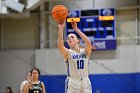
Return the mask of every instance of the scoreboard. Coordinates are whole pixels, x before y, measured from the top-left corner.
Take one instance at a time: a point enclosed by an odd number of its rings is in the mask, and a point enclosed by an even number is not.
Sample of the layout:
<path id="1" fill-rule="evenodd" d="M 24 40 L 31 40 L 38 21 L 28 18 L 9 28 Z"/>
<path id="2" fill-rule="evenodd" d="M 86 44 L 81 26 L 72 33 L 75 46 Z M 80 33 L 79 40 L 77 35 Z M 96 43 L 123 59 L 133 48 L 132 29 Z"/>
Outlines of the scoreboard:
<path id="1" fill-rule="evenodd" d="M 66 27 L 66 36 L 70 33 L 74 33 L 78 35 L 72 28 L 71 23 L 70 25 L 70 20 L 71 18 L 75 20 L 77 23 L 78 27 L 91 41 L 92 45 L 96 47 L 98 51 L 99 50 L 111 50 L 116 49 L 116 33 L 115 24 L 116 26 L 115 10 L 111 8 L 107 9 L 98 9 L 82 10 L 70 10 L 69 13 L 67 20 Z M 81 38 L 80 41 L 80 43 L 83 47 L 84 45 L 84 43 Z"/>

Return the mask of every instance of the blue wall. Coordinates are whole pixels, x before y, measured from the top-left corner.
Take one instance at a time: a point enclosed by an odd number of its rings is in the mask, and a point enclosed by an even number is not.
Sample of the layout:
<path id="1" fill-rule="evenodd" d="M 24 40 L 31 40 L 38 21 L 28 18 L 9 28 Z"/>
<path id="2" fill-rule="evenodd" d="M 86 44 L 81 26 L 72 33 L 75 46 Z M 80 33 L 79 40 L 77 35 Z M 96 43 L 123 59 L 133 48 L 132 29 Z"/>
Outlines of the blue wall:
<path id="1" fill-rule="evenodd" d="M 132 74 L 99 74 L 91 75 L 89 76 L 90 80 L 91 80 L 93 93 L 97 93 L 98 90 L 99 92 L 98 93 L 140 93 L 140 73 L 138 74 L 139 73 L 136 73 Z M 53 76 L 47 75 L 42 75 L 40 78 L 44 83 L 45 84 L 47 93 L 64 93 L 65 83 L 66 76 L 64 75 L 51 75 Z"/>
<path id="2" fill-rule="evenodd" d="M 135 93 L 140 93 L 140 73 L 136 75 L 137 80 L 136 78 L 137 83 L 136 81 L 137 87 L 137 92 Z"/>

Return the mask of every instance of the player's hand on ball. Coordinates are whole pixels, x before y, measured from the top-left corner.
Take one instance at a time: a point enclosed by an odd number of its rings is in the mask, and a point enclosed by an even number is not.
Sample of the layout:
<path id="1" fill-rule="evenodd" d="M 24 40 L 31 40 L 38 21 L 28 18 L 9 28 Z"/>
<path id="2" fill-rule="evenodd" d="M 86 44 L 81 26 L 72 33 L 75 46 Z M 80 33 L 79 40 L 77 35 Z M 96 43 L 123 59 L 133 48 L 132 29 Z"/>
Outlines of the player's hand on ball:
<path id="1" fill-rule="evenodd" d="M 58 23 L 56 24 L 62 24 L 66 21 L 64 20 L 54 20 Z"/>
<path id="2" fill-rule="evenodd" d="M 60 23 L 56 22 L 58 23 L 58 27 L 61 29 L 63 29 L 65 26 L 66 20 L 64 20 L 63 23 Z"/>

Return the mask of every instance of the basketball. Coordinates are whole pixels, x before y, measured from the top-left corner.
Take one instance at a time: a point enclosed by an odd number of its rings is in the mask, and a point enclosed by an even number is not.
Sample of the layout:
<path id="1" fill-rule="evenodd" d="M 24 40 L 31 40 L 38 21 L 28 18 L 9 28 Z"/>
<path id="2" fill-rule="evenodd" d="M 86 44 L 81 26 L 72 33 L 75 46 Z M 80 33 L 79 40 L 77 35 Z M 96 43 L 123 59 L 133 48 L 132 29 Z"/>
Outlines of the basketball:
<path id="1" fill-rule="evenodd" d="M 66 18 L 67 18 L 68 14 L 68 10 L 65 6 L 61 5 L 58 5 L 54 6 L 51 13 L 52 13 L 52 16 L 55 21 L 60 24 L 63 23 Z"/>

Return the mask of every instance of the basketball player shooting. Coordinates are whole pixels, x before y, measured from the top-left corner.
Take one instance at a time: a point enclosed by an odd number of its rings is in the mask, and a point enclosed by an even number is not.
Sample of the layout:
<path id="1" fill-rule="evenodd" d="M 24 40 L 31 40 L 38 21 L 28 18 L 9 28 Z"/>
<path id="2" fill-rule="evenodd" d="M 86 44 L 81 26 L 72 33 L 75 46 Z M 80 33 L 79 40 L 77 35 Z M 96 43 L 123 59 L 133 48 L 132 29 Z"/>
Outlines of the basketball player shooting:
<path id="1" fill-rule="evenodd" d="M 89 75 L 88 71 L 89 65 L 88 67 L 89 58 L 91 53 L 92 47 L 91 43 L 87 36 L 80 31 L 77 26 L 77 23 L 72 19 L 71 18 L 72 23 L 71 24 L 73 28 L 83 40 L 85 42 L 85 46 L 84 48 L 80 48 L 79 41 L 76 35 L 77 34 L 71 33 L 67 36 L 67 42 L 70 47 L 70 49 L 66 48 L 64 45 L 63 35 L 63 31 L 65 26 L 65 22 L 61 23 L 63 24 L 58 24 L 59 29 L 58 32 L 58 47 L 63 56 L 65 61 L 67 65 L 67 78 L 65 84 L 65 93 L 92 93 L 91 83 L 88 76 Z"/>

